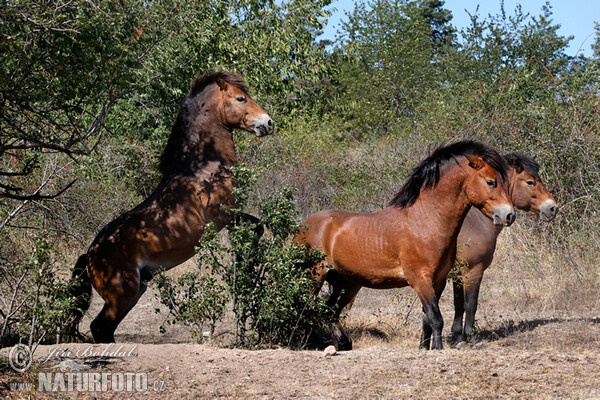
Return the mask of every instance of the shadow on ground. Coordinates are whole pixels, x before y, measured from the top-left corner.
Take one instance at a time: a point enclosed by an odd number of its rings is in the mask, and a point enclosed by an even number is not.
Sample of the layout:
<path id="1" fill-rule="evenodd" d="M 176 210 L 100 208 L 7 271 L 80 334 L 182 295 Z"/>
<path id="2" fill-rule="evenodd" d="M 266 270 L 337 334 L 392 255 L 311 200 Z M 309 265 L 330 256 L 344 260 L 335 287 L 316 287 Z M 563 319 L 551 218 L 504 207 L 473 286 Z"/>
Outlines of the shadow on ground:
<path id="1" fill-rule="evenodd" d="M 536 319 L 528 321 L 520 321 L 517 323 L 513 320 L 503 321 L 501 325 L 497 328 L 492 330 L 483 330 L 477 333 L 477 340 L 479 341 L 483 340 L 491 342 L 497 341 L 506 338 L 522 333 L 532 331 L 541 326 L 555 323 L 586 322 L 596 324 L 600 324 L 600 318 L 577 318 L 573 319 L 555 318 L 551 318 L 549 319 Z"/>

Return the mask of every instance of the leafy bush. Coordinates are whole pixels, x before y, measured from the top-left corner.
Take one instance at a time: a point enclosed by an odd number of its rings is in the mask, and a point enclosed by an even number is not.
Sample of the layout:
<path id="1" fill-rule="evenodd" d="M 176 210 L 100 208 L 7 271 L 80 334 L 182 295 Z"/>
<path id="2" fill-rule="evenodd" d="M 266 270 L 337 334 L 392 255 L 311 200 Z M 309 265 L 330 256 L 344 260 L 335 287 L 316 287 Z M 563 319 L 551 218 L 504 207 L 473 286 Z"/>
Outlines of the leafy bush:
<path id="1" fill-rule="evenodd" d="M 33 350 L 41 343 L 59 342 L 64 330 L 69 324 L 71 316 L 70 311 L 75 303 L 75 299 L 70 296 L 68 282 L 56 276 L 53 259 L 53 247 L 45 238 L 39 237 L 28 261 L 24 263 L 11 265 L 0 270 L 0 314 L 2 318 L 0 325 L 0 346 L 4 347 L 17 343 L 25 343 Z"/>
<path id="2" fill-rule="evenodd" d="M 177 288 L 171 279 L 162 274 L 155 279 L 162 303 L 168 306 L 174 322 L 181 322 L 196 327 L 196 333 L 201 329 L 203 321 L 210 320 L 212 331 L 217 320 L 223 316 L 226 298 L 231 298 L 235 324 L 235 345 L 250 347 L 282 345 L 294 348 L 302 348 L 309 344 L 313 334 L 320 330 L 326 306 L 319 297 L 312 294 L 312 282 L 309 276 L 309 267 L 322 260 L 322 254 L 308 253 L 305 248 L 294 244 L 292 240 L 299 228 L 295 220 L 296 210 L 291 189 L 285 188 L 263 205 L 261 214 L 265 225 L 270 232 L 261 239 L 263 229 L 258 223 L 249 221 L 242 212 L 255 179 L 251 170 L 236 167 L 234 174 L 238 185 L 234 192 L 237 202 L 236 208 L 230 210 L 234 223 L 227 227 L 228 243 L 223 243 L 214 224 L 208 225 L 198 251 L 200 262 L 208 266 L 214 275 L 223 281 L 223 286 L 217 283 L 217 278 L 200 276 L 196 273 L 186 274 L 179 278 Z"/>
<path id="3" fill-rule="evenodd" d="M 223 317 L 226 311 L 228 296 L 223 286 L 218 284 L 214 277 L 202 275 L 197 272 L 189 272 L 182 275 L 175 281 L 164 274 L 164 272 L 160 272 L 152 279 L 158 290 L 157 298 L 169 308 L 169 315 L 165 323 L 173 323 L 180 322 L 192 327 L 192 338 L 201 342 L 204 338 L 203 328 L 205 323 L 209 322 L 210 338 L 214 333 L 216 323 Z M 164 324 L 160 332 L 165 333 Z"/>

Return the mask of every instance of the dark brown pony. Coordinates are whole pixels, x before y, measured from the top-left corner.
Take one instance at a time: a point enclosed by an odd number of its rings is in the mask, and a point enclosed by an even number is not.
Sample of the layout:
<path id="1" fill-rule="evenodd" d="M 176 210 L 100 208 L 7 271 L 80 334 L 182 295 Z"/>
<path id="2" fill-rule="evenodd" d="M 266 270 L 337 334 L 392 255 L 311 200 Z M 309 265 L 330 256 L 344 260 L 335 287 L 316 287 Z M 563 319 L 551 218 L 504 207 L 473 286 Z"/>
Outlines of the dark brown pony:
<path id="1" fill-rule="evenodd" d="M 304 222 L 304 227 L 295 239 L 310 249 L 319 249 L 325 253 L 326 260 L 313 268 L 319 289 L 325 279 L 334 287 L 327 304 L 335 309 L 335 318 L 363 286 L 380 289 L 410 286 L 416 291 L 425 312 L 420 348 L 429 349 L 433 335 L 433 349 L 441 349 L 443 320 L 437 302 L 445 286 L 446 277 L 455 261 L 458 234 L 464 218 L 473 204 L 498 225 L 510 225 L 514 220 L 514 210 L 505 186 L 506 166 L 501 156 L 493 149 L 475 141 L 462 141 L 435 150 L 415 168 L 401 190 L 384 210 L 372 213 L 353 213 L 329 210 L 314 214 Z M 351 349 L 351 340 L 338 323 L 334 328 L 334 336 L 338 349 Z"/>
<path id="2" fill-rule="evenodd" d="M 100 231 L 85 254 L 80 257 L 73 272 L 73 280 L 83 279 L 77 291 L 79 309 L 86 310 L 89 306 L 92 284 L 105 302 L 104 307 L 91 324 L 90 328 L 95 342 L 114 342 L 114 332 L 121 321 L 134 306 L 146 289 L 145 283 L 155 271 L 170 269 L 192 257 L 206 224 L 213 222 L 220 229 L 230 222 L 225 208 L 233 206 L 231 167 L 237 163 L 232 134 L 233 129 L 242 129 L 260 136 L 271 134 L 274 129 L 274 123 L 267 113 L 259 107 L 249 95 L 245 82 L 238 76 L 225 72 L 211 72 L 192 81 L 189 93 L 182 104 L 167 144 L 160 160 L 160 167 L 163 177 L 155 191 L 141 204 L 115 219 Z M 75 329 L 82 316 L 81 312 L 75 312 Z"/>
<path id="3" fill-rule="evenodd" d="M 495 225 L 477 209 L 470 209 L 461 228 L 458 239 L 459 244 L 457 258 L 466 267 L 461 278 L 453 282 L 455 314 L 452 330 L 451 343 L 456 344 L 469 340 L 474 332 L 475 315 L 477 307 L 479 290 L 484 271 L 488 268 L 493 259 L 497 238 L 504 227 Z M 533 159 L 521 154 L 514 153 L 503 156 L 509 167 L 508 173 L 509 189 L 511 199 L 515 207 L 535 215 L 539 215 L 542 221 L 549 222 L 558 214 L 558 207 L 553 197 L 544 186 L 539 175 L 539 165 Z M 465 316 L 463 329 L 463 313 Z"/>

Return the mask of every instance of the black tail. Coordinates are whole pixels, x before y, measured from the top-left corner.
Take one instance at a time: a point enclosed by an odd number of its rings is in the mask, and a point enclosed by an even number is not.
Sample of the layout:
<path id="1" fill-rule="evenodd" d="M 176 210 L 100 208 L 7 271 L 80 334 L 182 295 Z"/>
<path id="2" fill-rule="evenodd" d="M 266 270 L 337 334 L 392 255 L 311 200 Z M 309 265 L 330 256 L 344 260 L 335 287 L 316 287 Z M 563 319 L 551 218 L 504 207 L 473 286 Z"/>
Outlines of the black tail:
<path id="1" fill-rule="evenodd" d="M 70 330 L 72 334 L 78 334 L 78 325 L 82 318 L 85 311 L 87 311 L 90 305 L 92 290 L 91 282 L 88 274 L 87 267 L 88 262 L 87 258 L 87 254 L 83 254 L 79 258 L 73 270 L 70 285 L 70 292 L 71 296 L 76 298 L 75 304 L 71 310 L 71 321 Z"/>

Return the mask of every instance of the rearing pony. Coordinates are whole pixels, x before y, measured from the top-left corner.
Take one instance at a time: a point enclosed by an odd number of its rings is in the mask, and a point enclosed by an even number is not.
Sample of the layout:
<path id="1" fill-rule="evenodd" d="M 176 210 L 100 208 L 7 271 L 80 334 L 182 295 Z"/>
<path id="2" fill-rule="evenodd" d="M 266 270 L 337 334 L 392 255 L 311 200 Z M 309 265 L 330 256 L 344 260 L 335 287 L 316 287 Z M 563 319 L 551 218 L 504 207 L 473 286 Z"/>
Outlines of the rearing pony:
<path id="1" fill-rule="evenodd" d="M 458 239 L 459 244 L 457 258 L 466 263 L 467 268 L 463 271 L 460 279 L 453 281 L 455 315 L 451 331 L 451 343 L 456 344 L 465 342 L 471 338 L 474 332 L 475 315 L 477 308 L 479 291 L 484 271 L 491 265 L 495 251 L 497 238 L 502 230 L 503 226 L 494 226 L 489 219 L 476 209 L 470 209 L 461 228 Z M 503 156 L 509 167 L 508 174 L 509 190 L 512 202 L 516 208 L 526 211 L 534 215 L 539 215 L 542 221 L 549 222 L 557 215 L 559 209 L 553 197 L 543 184 L 539 174 L 540 166 L 536 161 L 520 153 L 512 153 Z M 463 327 L 463 314 L 465 318 Z"/>
<path id="2" fill-rule="evenodd" d="M 115 219 L 100 231 L 85 254 L 80 256 L 73 272 L 73 280 L 82 279 L 76 293 L 79 309 L 86 310 L 89 306 L 92 284 L 106 303 L 90 326 L 95 343 L 114 342 L 114 333 L 119 323 L 135 305 L 146 289 L 146 282 L 156 270 L 169 270 L 191 257 L 207 223 L 214 222 L 220 230 L 230 221 L 225 208 L 233 205 L 231 168 L 237 161 L 232 134 L 233 129 L 243 129 L 260 137 L 274 132 L 274 123 L 268 114 L 258 106 L 248 94 L 248 88 L 241 77 L 222 71 L 207 73 L 193 81 L 189 92 L 182 104 L 165 149 L 161 156 L 160 167 L 163 177 L 155 191 L 138 206 Z M 75 331 L 82 316 L 81 311 L 74 311 Z"/>
<path id="3" fill-rule="evenodd" d="M 378 289 L 411 286 L 416 292 L 424 309 L 423 330 L 420 347 L 429 349 L 433 334 L 433 349 L 442 349 L 443 319 L 437 302 L 446 284 L 446 277 L 455 261 L 458 234 L 464 218 L 472 205 L 478 208 L 497 225 L 510 225 L 516 217 L 505 185 L 506 165 L 498 153 L 484 144 L 472 141 L 463 141 L 435 149 L 431 155 L 416 166 L 400 191 L 385 209 L 372 213 L 353 213 L 329 210 L 316 213 L 307 219 L 295 240 L 311 249 L 319 249 L 327 255 L 325 261 L 313 268 L 319 290 L 325 279 L 334 287 L 327 304 L 335 309 L 336 317 L 363 286 Z M 334 334 L 338 349 L 351 349 L 351 340 L 337 322 Z"/>

